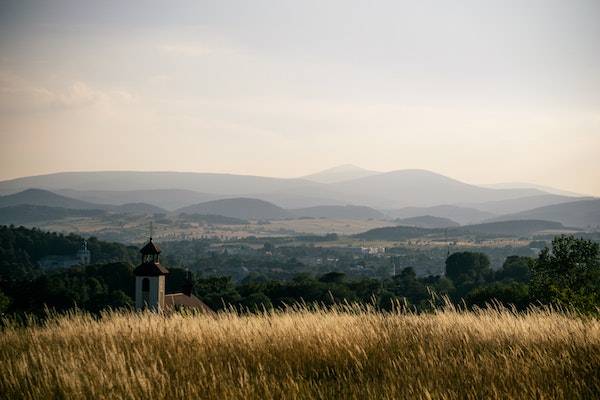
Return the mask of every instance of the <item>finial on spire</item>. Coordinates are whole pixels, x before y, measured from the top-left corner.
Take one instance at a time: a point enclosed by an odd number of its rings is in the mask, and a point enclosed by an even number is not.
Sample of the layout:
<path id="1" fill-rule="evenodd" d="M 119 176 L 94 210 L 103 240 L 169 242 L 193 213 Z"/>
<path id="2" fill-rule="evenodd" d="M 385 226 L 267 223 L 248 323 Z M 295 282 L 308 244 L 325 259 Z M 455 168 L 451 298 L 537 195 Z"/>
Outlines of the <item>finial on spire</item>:
<path id="1" fill-rule="evenodd" d="M 153 221 L 150 221 L 150 235 L 149 240 L 152 241 L 153 235 Z"/>

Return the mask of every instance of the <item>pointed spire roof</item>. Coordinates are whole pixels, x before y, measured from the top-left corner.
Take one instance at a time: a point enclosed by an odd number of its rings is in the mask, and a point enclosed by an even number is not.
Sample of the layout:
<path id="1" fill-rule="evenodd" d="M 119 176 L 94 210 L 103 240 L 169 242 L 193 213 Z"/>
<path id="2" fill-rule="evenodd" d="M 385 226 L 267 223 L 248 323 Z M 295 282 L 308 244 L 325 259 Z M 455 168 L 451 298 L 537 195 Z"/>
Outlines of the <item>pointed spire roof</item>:
<path id="1" fill-rule="evenodd" d="M 150 237 L 149 242 L 139 250 L 142 255 L 154 255 L 162 253 L 158 245 L 154 244 L 152 240 L 152 237 Z"/>

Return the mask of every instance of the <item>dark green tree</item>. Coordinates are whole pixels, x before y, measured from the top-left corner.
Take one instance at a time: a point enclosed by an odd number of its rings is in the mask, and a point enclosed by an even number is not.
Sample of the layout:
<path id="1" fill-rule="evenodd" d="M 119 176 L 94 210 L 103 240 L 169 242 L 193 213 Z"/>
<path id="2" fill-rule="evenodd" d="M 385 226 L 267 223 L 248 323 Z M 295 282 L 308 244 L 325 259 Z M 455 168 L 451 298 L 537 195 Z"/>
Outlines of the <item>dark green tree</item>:
<path id="1" fill-rule="evenodd" d="M 511 280 L 519 282 L 528 283 L 530 279 L 531 271 L 533 261 L 530 257 L 516 256 L 508 256 L 505 261 L 502 268 L 495 273 L 496 280 Z"/>
<path id="2" fill-rule="evenodd" d="M 464 296 L 469 290 L 476 286 L 484 283 L 491 275 L 490 260 L 486 254 L 475 252 L 457 252 L 449 256 L 446 261 L 446 275 L 454 284 L 457 290 L 456 295 L 460 297 Z"/>
<path id="3" fill-rule="evenodd" d="M 569 236 L 560 236 L 552 240 L 552 249 L 544 248 L 533 265 L 531 284 L 531 293 L 534 299 L 546 304 L 554 304 L 564 306 L 571 306 L 583 312 L 597 312 L 600 305 L 600 245 L 594 242 Z"/>

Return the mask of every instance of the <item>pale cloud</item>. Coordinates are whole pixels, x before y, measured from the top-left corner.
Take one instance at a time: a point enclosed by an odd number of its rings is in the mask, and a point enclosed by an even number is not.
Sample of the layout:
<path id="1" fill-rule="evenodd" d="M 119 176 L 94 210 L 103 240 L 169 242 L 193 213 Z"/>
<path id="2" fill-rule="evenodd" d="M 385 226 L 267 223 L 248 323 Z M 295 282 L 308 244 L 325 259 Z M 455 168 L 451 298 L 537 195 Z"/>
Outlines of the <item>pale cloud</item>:
<path id="1" fill-rule="evenodd" d="M 42 112 L 54 111 L 98 105 L 106 106 L 115 103 L 130 103 L 134 101 L 134 95 L 124 90 L 102 90 L 92 87 L 85 82 L 79 81 L 63 84 L 59 87 L 51 89 L 45 85 L 41 85 L 11 72 L 0 71 L 0 114 Z"/>

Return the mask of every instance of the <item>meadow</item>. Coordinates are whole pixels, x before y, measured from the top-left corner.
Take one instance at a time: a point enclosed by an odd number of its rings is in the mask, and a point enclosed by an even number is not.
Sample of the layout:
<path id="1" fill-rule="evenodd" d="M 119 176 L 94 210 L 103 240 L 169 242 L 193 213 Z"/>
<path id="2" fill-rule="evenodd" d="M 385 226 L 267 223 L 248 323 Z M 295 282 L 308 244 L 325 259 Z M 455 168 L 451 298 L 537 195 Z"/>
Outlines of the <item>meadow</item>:
<path id="1" fill-rule="evenodd" d="M 533 309 L 521 314 L 499 307 L 471 312 L 448 307 L 431 313 L 419 314 L 404 311 L 381 313 L 365 306 L 346 306 L 328 310 L 299 307 L 256 314 L 240 314 L 232 310 L 214 315 L 110 312 L 98 317 L 80 313 L 54 316 L 43 322 L 25 324 L 5 320 L 0 336 L 0 393 L 6 399 L 224 399 L 228 398 L 245 399 L 399 399 L 523 399 L 598 398 L 600 394 L 600 320 L 549 309 Z"/>

